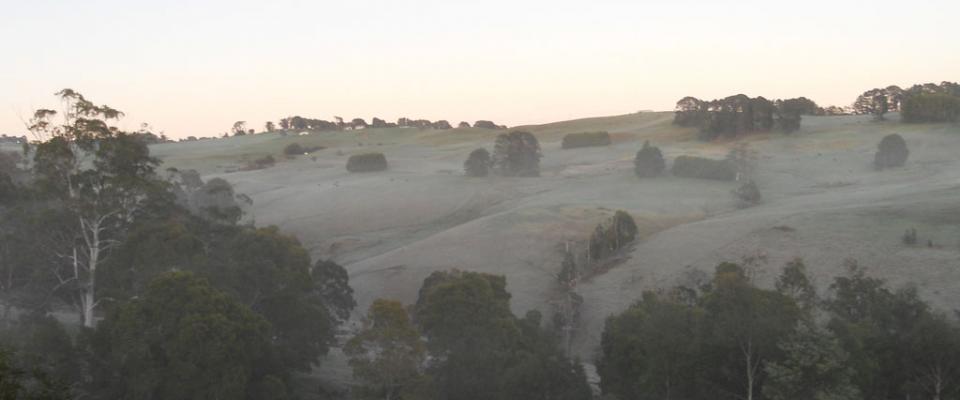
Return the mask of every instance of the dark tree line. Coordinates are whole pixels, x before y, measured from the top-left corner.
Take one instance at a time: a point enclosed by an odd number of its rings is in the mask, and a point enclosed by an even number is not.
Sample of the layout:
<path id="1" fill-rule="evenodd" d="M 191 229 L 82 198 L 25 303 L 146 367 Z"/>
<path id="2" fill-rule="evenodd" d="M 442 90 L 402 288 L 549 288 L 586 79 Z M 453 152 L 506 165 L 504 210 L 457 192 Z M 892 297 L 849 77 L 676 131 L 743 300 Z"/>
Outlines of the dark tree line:
<path id="1" fill-rule="evenodd" d="M 380 118 L 374 117 L 369 124 L 363 118 L 355 118 L 346 123 L 341 117 L 335 117 L 334 121 L 306 118 L 299 116 L 293 116 L 280 119 L 278 126 L 283 131 L 293 130 L 298 131 L 336 131 L 350 129 L 377 128 L 394 128 L 398 127 L 407 128 L 430 129 L 446 130 L 454 128 L 447 120 L 432 121 L 425 119 L 414 119 L 402 117 L 395 122 L 388 122 Z M 493 129 L 506 129 L 505 126 L 496 125 L 489 121 L 478 121 L 473 127 Z M 267 132 L 272 132 L 277 127 L 271 122 L 267 122 L 265 126 Z M 469 124 L 461 121 L 459 128 L 470 128 Z M 238 132 L 236 125 L 234 130 L 241 135 L 245 133 L 243 125 Z"/>
<path id="2" fill-rule="evenodd" d="M 866 91 L 857 98 L 853 106 L 854 112 L 858 114 L 869 114 L 880 120 L 885 119 L 884 115 L 889 112 L 900 112 L 902 121 L 908 123 L 931 122 L 956 122 L 960 116 L 960 84 L 953 82 L 944 81 L 939 84 L 929 83 L 914 85 L 907 89 L 903 89 L 895 85 L 884 88 L 877 88 Z"/>
<path id="3" fill-rule="evenodd" d="M 819 113 L 819 107 L 809 99 L 803 98 L 770 101 L 762 97 L 751 98 L 742 94 L 721 99 L 706 101 L 691 97 L 686 97 L 677 102 L 674 124 L 682 126 L 699 128 L 701 140 L 712 140 L 719 137 L 733 137 L 743 134 L 758 132 L 767 132 L 775 129 L 787 133 L 800 129 L 801 116 Z"/>
<path id="4" fill-rule="evenodd" d="M 882 280 L 869 277 L 853 263 L 846 275 L 835 278 L 827 295 L 820 297 L 807 275 L 802 260 L 788 262 L 772 290 L 753 286 L 747 268 L 727 262 L 718 266 L 712 280 L 697 287 L 678 287 L 671 290 L 644 293 L 643 298 L 621 314 L 608 318 L 602 339 L 602 352 L 598 367 L 605 394 L 625 399 L 936 399 L 943 400 L 960 398 L 960 330 L 955 321 L 930 309 L 912 289 L 890 290 Z"/>

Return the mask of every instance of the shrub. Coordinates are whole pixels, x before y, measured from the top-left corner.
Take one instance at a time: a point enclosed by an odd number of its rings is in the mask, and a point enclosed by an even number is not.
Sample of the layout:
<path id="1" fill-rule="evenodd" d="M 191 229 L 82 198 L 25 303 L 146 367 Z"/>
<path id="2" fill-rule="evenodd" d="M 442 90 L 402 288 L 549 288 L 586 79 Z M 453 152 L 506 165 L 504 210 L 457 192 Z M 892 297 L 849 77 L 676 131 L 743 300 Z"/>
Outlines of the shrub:
<path id="1" fill-rule="evenodd" d="M 519 131 L 512 132 L 498 135 L 495 141 L 493 156 L 493 166 L 499 174 L 506 176 L 539 177 L 539 161 L 542 156 L 538 141 L 534 135 L 528 132 Z"/>
<path id="2" fill-rule="evenodd" d="M 759 204 L 762 198 L 761 194 L 756 184 L 752 180 L 745 183 L 731 192 L 738 202 L 738 207 L 744 208 Z"/>
<path id="3" fill-rule="evenodd" d="M 304 146 L 297 143 L 291 143 L 284 148 L 284 154 L 290 156 L 305 154 L 311 153 L 315 151 L 324 149 L 324 146 Z"/>
<path id="4" fill-rule="evenodd" d="M 304 150 L 303 146 L 298 143 L 291 143 L 284 148 L 284 154 L 289 155 L 296 155 L 303 154 Z"/>
<path id="5" fill-rule="evenodd" d="M 611 143 L 610 135 L 604 131 L 600 131 L 598 132 L 586 132 L 569 134 L 563 137 L 562 144 L 562 148 L 566 149 L 582 147 L 603 146 L 609 146 Z"/>
<path id="6" fill-rule="evenodd" d="M 478 148 L 471 152 L 464 164 L 464 168 L 467 176 L 476 177 L 482 177 L 488 175 L 491 160 L 489 152 L 483 148 Z"/>
<path id="7" fill-rule="evenodd" d="M 897 134 L 892 134 L 884 137 L 879 144 L 877 153 L 875 155 L 874 165 L 877 170 L 903 166 L 908 157 L 909 151 L 903 138 Z"/>
<path id="8" fill-rule="evenodd" d="M 683 155 L 676 158 L 672 167 L 672 172 L 675 176 L 682 177 L 704 179 L 723 180 L 727 181 L 736 179 L 736 169 L 731 161 L 725 160 L 717 160 L 699 157 Z"/>
<path id="9" fill-rule="evenodd" d="M 592 261 L 600 260 L 610 255 L 635 240 L 638 234 L 638 229 L 634 220 L 626 211 L 618 210 L 611 218 L 597 226 L 589 241 L 589 259 Z"/>
<path id="10" fill-rule="evenodd" d="M 387 170 L 387 161 L 383 153 L 365 153 L 350 156 L 347 163 L 346 168 L 349 172 L 370 172 Z"/>
<path id="11" fill-rule="evenodd" d="M 241 170 L 247 171 L 263 169 L 271 167 L 275 164 L 275 158 L 271 155 L 266 155 L 266 156 L 250 161 Z"/>
<path id="12" fill-rule="evenodd" d="M 909 123 L 932 122 L 956 122 L 960 116 L 960 97 L 953 96 L 948 94 L 938 93 L 931 94 L 921 94 L 907 97 L 902 104 L 901 116 L 903 122 Z"/>
<path id="13" fill-rule="evenodd" d="M 458 125 L 458 128 L 469 128 L 471 127 L 469 123 L 465 121 L 461 121 Z"/>
<path id="14" fill-rule="evenodd" d="M 635 168 L 635 174 L 639 177 L 654 177 L 660 175 L 665 168 L 665 162 L 662 153 L 658 147 L 650 146 L 649 141 L 645 141 L 642 149 L 637 152 L 634 162 Z"/>

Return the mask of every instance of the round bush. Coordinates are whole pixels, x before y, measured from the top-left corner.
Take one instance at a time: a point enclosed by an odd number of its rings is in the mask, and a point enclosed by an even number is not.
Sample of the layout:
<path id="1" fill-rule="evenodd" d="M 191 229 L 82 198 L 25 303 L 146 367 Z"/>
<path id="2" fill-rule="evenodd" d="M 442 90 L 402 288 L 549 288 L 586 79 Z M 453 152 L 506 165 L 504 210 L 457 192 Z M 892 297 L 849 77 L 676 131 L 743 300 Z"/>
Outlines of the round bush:
<path id="1" fill-rule="evenodd" d="M 346 169 L 350 172 L 370 172 L 386 170 L 388 166 L 387 161 L 383 153 L 365 153 L 350 156 L 347 162 Z"/>
<path id="2" fill-rule="evenodd" d="M 884 137 L 878 145 L 878 150 L 875 156 L 874 165 L 877 170 L 888 168 L 898 167 L 903 166 L 909 155 L 909 151 L 903 138 L 897 134 L 892 134 Z"/>
<path id="3" fill-rule="evenodd" d="M 298 143 L 291 143 L 284 148 L 284 155 L 297 155 L 304 154 L 305 150 L 303 146 Z"/>
<path id="4" fill-rule="evenodd" d="M 478 148 L 471 152 L 464 164 L 464 168 L 467 176 L 474 177 L 480 177 L 487 176 L 491 162 L 491 158 L 489 153 L 486 149 Z"/>

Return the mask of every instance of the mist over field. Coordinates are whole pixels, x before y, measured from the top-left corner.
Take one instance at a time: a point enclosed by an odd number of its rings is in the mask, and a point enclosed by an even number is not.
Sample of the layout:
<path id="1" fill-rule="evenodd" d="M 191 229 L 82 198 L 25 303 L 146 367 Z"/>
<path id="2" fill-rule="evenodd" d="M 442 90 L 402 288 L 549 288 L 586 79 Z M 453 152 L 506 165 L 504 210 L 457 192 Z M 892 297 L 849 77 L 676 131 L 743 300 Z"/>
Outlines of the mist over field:
<path id="1" fill-rule="evenodd" d="M 0 6 L 0 52 L 9 55 L 0 72 L 0 196 L 0 399 L 30 399 L 743 400 L 960 400 L 960 91 L 955 2 L 929 0 L 869 4 L 734 2 L 450 2 L 368 0 L 338 4 L 292 2 L 26 3 Z"/>

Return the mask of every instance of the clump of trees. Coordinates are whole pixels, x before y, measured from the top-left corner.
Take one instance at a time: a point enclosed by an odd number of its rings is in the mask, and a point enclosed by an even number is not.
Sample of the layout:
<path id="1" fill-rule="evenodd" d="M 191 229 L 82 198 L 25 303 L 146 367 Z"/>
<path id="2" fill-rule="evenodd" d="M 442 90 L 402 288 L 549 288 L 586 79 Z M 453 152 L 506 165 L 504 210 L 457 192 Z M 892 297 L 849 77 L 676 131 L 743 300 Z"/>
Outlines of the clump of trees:
<path id="1" fill-rule="evenodd" d="M 610 133 L 603 131 L 597 132 L 588 132 L 568 134 L 563 137 L 561 146 L 563 149 L 567 149 L 583 147 L 602 146 L 609 146 L 611 143 Z"/>
<path id="2" fill-rule="evenodd" d="M 268 154 L 264 156 L 256 158 L 247 162 L 240 170 L 248 171 L 264 169 L 269 168 L 275 165 L 276 160 L 273 156 Z"/>
<path id="3" fill-rule="evenodd" d="M 383 153 L 376 152 L 372 153 L 366 153 L 351 155 L 348 159 L 346 166 L 346 169 L 350 172 L 373 172 L 386 170 L 388 167 L 387 161 Z"/>
<path id="4" fill-rule="evenodd" d="M 846 275 L 835 278 L 826 297 L 818 295 L 801 259 L 787 263 L 772 290 L 755 287 L 744 267 L 729 262 L 718 265 L 712 280 L 699 287 L 678 287 L 671 290 L 644 293 L 641 300 L 622 313 L 609 318 L 604 329 L 598 370 L 604 394 L 625 398 L 772 399 L 950 398 L 960 391 L 960 331 L 955 322 L 929 308 L 912 289 L 891 290 L 880 280 L 869 277 L 853 263 Z"/>
<path id="5" fill-rule="evenodd" d="M 470 128 L 471 127 L 469 123 L 465 121 L 460 121 L 457 127 L 461 129 L 468 128 Z"/>
<path id="6" fill-rule="evenodd" d="M 507 129 L 507 127 L 502 125 L 498 125 L 491 121 L 487 120 L 479 120 L 474 123 L 473 127 L 476 128 L 497 130 L 498 129 Z"/>
<path id="7" fill-rule="evenodd" d="M 139 138 L 110 125 L 123 114 L 68 89 L 57 93 L 67 111 L 63 123 L 53 124 L 54 110 L 38 110 L 29 123 L 40 141 L 17 197 L 0 199 L 0 299 L 29 318 L 6 324 L 0 338 L 11 348 L 14 367 L 27 366 L 39 374 L 18 375 L 17 382 L 45 391 L 44 398 L 289 398 L 291 373 L 310 370 L 335 340 L 335 329 L 354 304 L 345 271 L 337 264 L 325 262 L 312 266 L 309 255 L 296 238 L 282 234 L 278 229 L 239 225 L 234 217 L 215 221 L 190 211 L 181 201 L 185 191 L 210 189 L 217 196 L 235 197 L 228 183 L 214 179 L 204 184 L 196 172 L 176 172 L 177 181 L 166 181 L 157 174 L 147 144 Z M 68 308 L 75 310 L 82 329 L 65 330 L 49 313 Z"/>
<path id="8" fill-rule="evenodd" d="M 736 166 L 729 160 L 718 160 L 693 156 L 681 155 L 675 159 L 671 170 L 672 174 L 679 177 L 730 181 L 735 179 L 737 175 Z"/>
<path id="9" fill-rule="evenodd" d="M 642 178 L 647 177 L 655 177 L 661 175 L 665 168 L 665 161 L 662 153 L 658 147 L 651 146 L 649 141 L 645 141 L 642 148 L 637 153 L 634 160 L 634 171 L 637 176 Z"/>
<path id="10" fill-rule="evenodd" d="M 712 140 L 719 137 L 731 137 L 756 132 L 766 132 L 776 129 L 786 133 L 790 133 L 799 129 L 802 115 L 819 110 L 815 103 L 805 98 L 770 101 L 762 97 L 751 98 L 742 94 L 716 100 L 705 101 L 692 97 L 686 97 L 677 102 L 674 124 L 683 126 L 700 128 L 700 140 Z"/>
<path id="11" fill-rule="evenodd" d="M 891 134 L 882 138 L 879 144 L 877 152 L 875 153 L 874 164 L 875 169 L 879 170 L 903 166 L 909 156 L 909 152 L 905 140 L 898 134 Z"/>
<path id="12" fill-rule="evenodd" d="M 472 177 L 483 177 L 488 175 L 492 162 L 489 152 L 483 148 L 479 148 L 474 150 L 469 154 L 468 158 L 464 163 L 464 167 L 466 175 Z"/>
<path id="13" fill-rule="evenodd" d="M 588 255 L 588 261 L 596 261 L 604 259 L 634 241 L 638 234 L 638 228 L 634 220 L 630 214 L 621 210 L 617 210 L 609 220 L 603 222 L 596 227 L 589 240 Z"/>
<path id="14" fill-rule="evenodd" d="M 853 106 L 854 112 L 858 114 L 870 114 L 879 120 L 885 119 L 884 115 L 889 112 L 901 112 L 901 122 L 909 123 L 926 122 L 956 122 L 960 114 L 960 84 L 946 81 L 939 84 L 930 83 L 914 85 L 907 89 L 903 89 L 895 85 L 884 88 L 877 88 L 866 91 L 857 98 Z"/>
<path id="15" fill-rule="evenodd" d="M 500 134 L 495 140 L 492 158 L 493 168 L 499 175 L 506 176 L 535 177 L 540 175 L 539 163 L 542 156 L 538 140 L 533 134 L 523 131 L 513 131 L 508 133 Z"/>
<path id="16" fill-rule="evenodd" d="M 376 301 L 367 316 L 370 320 L 349 352 L 355 373 L 363 380 L 364 390 L 379 398 L 397 398 L 390 396 L 405 393 L 411 397 L 415 393 L 426 398 L 452 398 L 477 400 L 543 398 L 567 400 L 591 399 L 592 394 L 582 367 L 561 352 L 554 337 L 541 328 L 541 313 L 534 311 L 519 319 L 510 312 L 510 293 L 506 291 L 506 279 L 502 276 L 453 270 L 434 272 L 425 279 L 411 313 L 415 328 L 408 323 L 405 309 L 395 302 Z M 420 337 L 426 338 L 426 343 L 419 342 Z M 425 345 L 426 354 L 420 349 Z"/>

